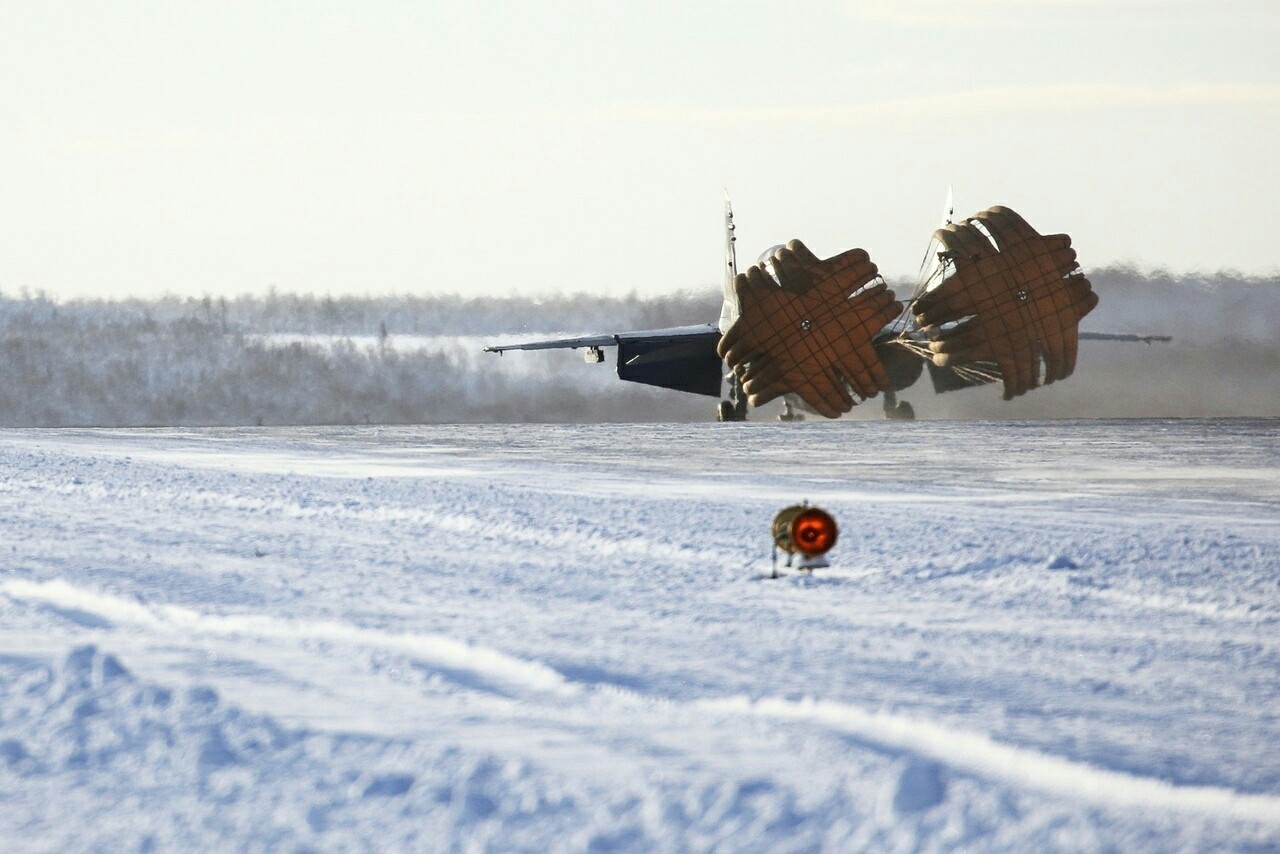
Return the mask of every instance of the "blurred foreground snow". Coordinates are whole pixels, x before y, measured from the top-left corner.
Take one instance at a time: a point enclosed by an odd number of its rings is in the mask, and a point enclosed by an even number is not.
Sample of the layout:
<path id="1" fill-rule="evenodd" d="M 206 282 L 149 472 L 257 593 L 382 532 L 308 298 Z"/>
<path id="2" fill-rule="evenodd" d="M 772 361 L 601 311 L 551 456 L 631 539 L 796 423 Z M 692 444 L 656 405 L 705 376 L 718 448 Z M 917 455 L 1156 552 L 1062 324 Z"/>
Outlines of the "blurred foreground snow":
<path id="1" fill-rule="evenodd" d="M 0 837 L 17 850 L 240 848 L 578 850 L 1093 850 L 1267 850 L 1280 844 L 1280 427 L 1275 421 L 964 423 L 836 423 L 658 426 L 2 431 L 0 444 Z M 804 498 L 822 504 L 843 524 L 831 570 L 768 582 L 768 524 L 777 508 Z"/>

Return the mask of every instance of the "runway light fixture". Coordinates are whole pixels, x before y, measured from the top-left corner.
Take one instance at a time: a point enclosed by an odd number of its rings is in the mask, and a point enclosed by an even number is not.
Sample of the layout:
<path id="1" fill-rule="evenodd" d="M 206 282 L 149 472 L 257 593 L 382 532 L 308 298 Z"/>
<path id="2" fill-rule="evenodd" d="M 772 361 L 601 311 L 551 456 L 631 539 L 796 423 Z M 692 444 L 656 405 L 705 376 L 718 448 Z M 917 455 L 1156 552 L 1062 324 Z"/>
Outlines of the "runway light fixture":
<path id="1" fill-rule="evenodd" d="M 778 549 L 788 554 L 786 564 L 789 568 L 795 559 L 799 568 L 806 571 L 828 566 L 823 556 L 836 544 L 839 529 L 833 516 L 820 508 L 810 506 L 806 503 L 786 507 L 775 516 L 772 526 L 774 544 L 773 557 L 773 578 L 777 577 Z"/>

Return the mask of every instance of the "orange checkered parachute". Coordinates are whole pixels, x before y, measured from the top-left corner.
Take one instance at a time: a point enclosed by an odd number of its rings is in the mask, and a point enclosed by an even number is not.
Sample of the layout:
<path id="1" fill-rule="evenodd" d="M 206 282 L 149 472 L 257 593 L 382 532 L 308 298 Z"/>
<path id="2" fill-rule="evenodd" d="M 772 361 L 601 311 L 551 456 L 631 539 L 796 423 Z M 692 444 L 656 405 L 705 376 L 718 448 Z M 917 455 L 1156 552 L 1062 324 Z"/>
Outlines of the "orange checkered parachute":
<path id="1" fill-rule="evenodd" d="M 777 277 L 777 282 L 758 264 L 734 280 L 741 314 L 722 337 L 717 349 L 738 378 L 750 404 L 758 407 L 785 394 L 795 394 L 816 412 L 832 419 L 853 408 L 858 398 L 867 399 L 892 386 L 873 344 L 873 338 L 902 313 L 902 306 L 877 275 L 877 269 L 864 250 L 854 249 L 822 261 L 796 239 L 769 258 Z"/>
<path id="2" fill-rule="evenodd" d="M 795 420 L 797 406 L 834 419 L 869 398 L 883 395 L 885 416 L 894 419 L 914 418 L 914 409 L 896 394 L 914 385 L 927 371 L 936 393 L 1002 381 L 1006 400 L 1071 375 L 1076 365 L 1080 322 L 1099 302 L 1080 270 L 1068 235 L 1041 235 L 1012 210 L 997 205 L 954 224 L 949 193 L 942 227 L 934 233 L 924 272 L 906 308 L 887 287 L 865 250 L 853 249 L 823 260 L 798 241 L 768 249 L 753 268 L 738 274 L 732 209 L 725 203 L 725 297 L 719 323 L 654 330 L 593 335 L 485 347 L 488 352 L 586 347 L 587 361 L 601 362 L 603 348 L 618 347 L 617 373 L 620 379 L 721 398 L 726 362 L 732 372 L 726 399 L 719 400 L 718 418 L 727 421 L 745 420 L 748 404 L 758 407 L 785 397 L 781 420 Z M 1152 341 L 1160 336 L 1097 335 L 1104 338 Z"/>
<path id="3" fill-rule="evenodd" d="M 936 275 L 922 285 L 909 307 L 918 328 L 917 335 L 901 335 L 896 342 L 931 360 L 935 366 L 949 368 L 970 384 L 1003 379 L 1005 400 L 1071 375 L 1076 364 L 1079 321 L 1097 305 L 1098 298 L 1076 264 L 1076 255 L 1066 234 L 1042 236 L 1012 209 L 996 205 L 960 223 L 949 224 L 933 233 L 941 248 Z"/>

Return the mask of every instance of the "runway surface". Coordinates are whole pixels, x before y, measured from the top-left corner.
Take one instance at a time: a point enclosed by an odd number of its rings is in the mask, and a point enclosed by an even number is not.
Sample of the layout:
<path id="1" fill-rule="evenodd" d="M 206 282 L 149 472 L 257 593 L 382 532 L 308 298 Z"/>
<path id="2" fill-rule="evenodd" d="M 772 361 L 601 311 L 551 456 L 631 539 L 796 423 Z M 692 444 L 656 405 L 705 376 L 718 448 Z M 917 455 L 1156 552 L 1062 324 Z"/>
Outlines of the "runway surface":
<path id="1" fill-rule="evenodd" d="M 734 424 L 265 429 L 0 431 L 0 835 L 28 850 L 173 850 L 208 846 L 386 850 L 1271 850 L 1280 844 L 1280 421 L 1193 421 Z M 770 581 L 769 521 L 781 507 L 804 499 L 830 510 L 842 526 L 831 568 Z"/>

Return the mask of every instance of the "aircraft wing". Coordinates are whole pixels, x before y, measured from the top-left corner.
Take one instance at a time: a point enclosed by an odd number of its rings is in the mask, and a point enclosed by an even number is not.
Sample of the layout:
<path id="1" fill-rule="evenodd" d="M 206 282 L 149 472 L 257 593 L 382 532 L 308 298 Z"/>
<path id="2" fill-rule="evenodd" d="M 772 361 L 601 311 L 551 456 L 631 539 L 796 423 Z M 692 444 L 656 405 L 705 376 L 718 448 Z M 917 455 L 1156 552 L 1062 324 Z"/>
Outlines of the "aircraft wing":
<path id="1" fill-rule="evenodd" d="M 1082 331 L 1078 333 L 1079 340 L 1100 340 L 1130 342 L 1140 342 L 1149 344 L 1153 342 L 1172 342 L 1172 336 L 1156 335 L 1142 335 L 1127 333 L 1116 333 L 1086 332 Z"/>
<path id="2" fill-rule="evenodd" d="M 719 398 L 723 376 L 723 363 L 716 350 L 721 334 L 716 324 L 701 324 L 693 326 L 554 339 L 486 346 L 483 351 L 501 354 L 510 350 L 536 350 L 589 348 L 588 361 L 601 362 L 600 348 L 618 346 L 617 373 L 621 379 L 670 389 Z"/>
<path id="3" fill-rule="evenodd" d="M 684 343 L 692 339 L 711 337 L 718 341 L 721 334 L 715 324 L 699 324 L 699 325 L 642 331 L 637 331 L 535 341 L 520 343 L 486 346 L 483 351 L 501 353 L 512 350 L 527 350 L 595 348 L 619 346 L 623 343 Z"/>

